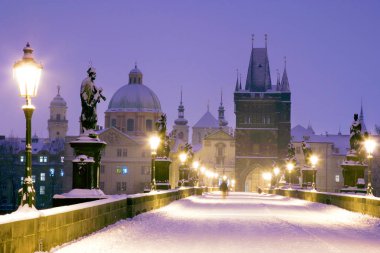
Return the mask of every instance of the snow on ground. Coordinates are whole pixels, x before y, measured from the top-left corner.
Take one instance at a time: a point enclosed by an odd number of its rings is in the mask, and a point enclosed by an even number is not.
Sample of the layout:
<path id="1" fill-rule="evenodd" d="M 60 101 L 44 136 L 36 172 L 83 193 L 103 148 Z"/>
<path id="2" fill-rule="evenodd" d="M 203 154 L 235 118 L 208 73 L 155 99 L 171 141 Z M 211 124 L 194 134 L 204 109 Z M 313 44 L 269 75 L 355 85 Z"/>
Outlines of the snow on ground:
<path id="1" fill-rule="evenodd" d="M 347 211 L 336 207 L 273 195 L 266 194 L 244 193 L 233 192 L 225 199 L 215 192 L 176 201 L 163 208 L 139 215 L 131 219 L 121 221 L 91 235 L 51 250 L 58 253 L 71 252 L 119 252 L 127 253 L 131 252 L 146 253 L 160 252 L 171 253 L 203 252 L 222 253 L 239 253 L 252 252 L 259 253 L 298 252 L 319 253 L 334 252 L 355 253 L 359 252 L 370 253 L 380 253 L 380 219 Z"/>

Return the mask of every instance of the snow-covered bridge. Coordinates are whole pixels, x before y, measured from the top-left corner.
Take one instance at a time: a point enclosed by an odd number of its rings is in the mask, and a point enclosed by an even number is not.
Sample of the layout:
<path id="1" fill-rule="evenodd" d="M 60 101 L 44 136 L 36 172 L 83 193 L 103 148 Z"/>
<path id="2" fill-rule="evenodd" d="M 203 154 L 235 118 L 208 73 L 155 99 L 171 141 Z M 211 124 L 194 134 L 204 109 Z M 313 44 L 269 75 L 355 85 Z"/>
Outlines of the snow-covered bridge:
<path id="1" fill-rule="evenodd" d="M 227 252 L 231 253 L 254 252 L 276 253 L 281 252 L 304 252 L 313 253 L 340 252 L 348 253 L 353 252 L 380 253 L 380 219 L 348 211 L 332 206 L 274 195 L 235 192 L 230 194 L 225 200 L 217 193 L 206 193 L 201 196 L 193 196 L 174 202 L 169 205 L 159 209 L 136 216 L 132 219 L 121 221 L 89 236 L 53 249 L 52 252 L 140 252 L 171 252 L 175 253 L 188 252 L 211 252 L 220 253 Z"/>

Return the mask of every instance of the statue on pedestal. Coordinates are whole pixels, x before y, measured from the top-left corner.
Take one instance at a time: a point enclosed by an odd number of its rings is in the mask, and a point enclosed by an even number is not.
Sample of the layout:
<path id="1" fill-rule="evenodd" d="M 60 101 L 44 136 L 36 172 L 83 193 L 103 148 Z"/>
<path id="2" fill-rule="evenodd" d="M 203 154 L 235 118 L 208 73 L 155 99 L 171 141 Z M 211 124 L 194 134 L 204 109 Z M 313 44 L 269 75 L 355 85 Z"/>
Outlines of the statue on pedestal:
<path id="1" fill-rule="evenodd" d="M 350 128 L 350 147 L 351 151 L 356 151 L 354 152 L 359 153 L 361 145 L 362 139 L 363 139 L 362 136 L 361 131 L 362 127 L 360 122 L 358 119 L 358 114 L 354 114 L 354 120 Z"/>
<path id="2" fill-rule="evenodd" d="M 87 70 L 88 76 L 82 82 L 80 92 L 80 94 L 82 109 L 80 120 L 81 124 L 81 133 L 90 130 L 95 130 L 97 123 L 97 114 L 96 109 L 97 103 L 99 103 L 101 99 L 104 101 L 107 99 L 102 95 L 102 88 L 96 87 L 94 81 L 96 78 L 96 71 L 92 66 Z"/>

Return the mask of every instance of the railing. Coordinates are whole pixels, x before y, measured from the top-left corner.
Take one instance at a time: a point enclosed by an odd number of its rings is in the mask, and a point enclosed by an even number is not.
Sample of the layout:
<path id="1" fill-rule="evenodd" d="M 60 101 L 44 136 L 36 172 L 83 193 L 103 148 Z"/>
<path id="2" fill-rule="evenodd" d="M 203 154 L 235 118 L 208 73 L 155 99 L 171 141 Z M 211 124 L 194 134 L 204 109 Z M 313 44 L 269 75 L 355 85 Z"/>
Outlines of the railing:
<path id="1" fill-rule="evenodd" d="M 171 190 L 152 193 L 118 196 L 112 197 L 105 199 L 67 206 L 58 207 L 44 210 L 26 213 L 19 213 L 0 216 L 0 252 L 5 253 L 9 252 L 16 253 L 20 252 L 25 253 L 39 251 L 47 251 L 54 247 L 92 233 L 101 229 L 122 219 L 133 217 L 141 213 L 162 207 L 176 200 L 187 197 L 191 195 L 200 195 L 204 192 L 213 190 L 210 188 L 185 188 L 183 189 Z"/>

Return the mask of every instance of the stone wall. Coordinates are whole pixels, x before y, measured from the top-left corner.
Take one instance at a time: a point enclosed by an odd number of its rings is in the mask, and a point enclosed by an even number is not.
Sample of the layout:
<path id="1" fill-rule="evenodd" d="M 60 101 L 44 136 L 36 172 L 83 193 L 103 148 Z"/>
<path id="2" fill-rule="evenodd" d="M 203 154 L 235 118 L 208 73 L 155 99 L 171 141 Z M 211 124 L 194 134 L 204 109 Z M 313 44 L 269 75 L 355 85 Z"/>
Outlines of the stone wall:
<path id="1" fill-rule="evenodd" d="M 122 219 L 133 217 L 141 213 L 162 207 L 169 204 L 173 201 L 193 195 L 200 195 L 205 191 L 213 190 L 209 188 L 187 188 L 181 189 L 158 192 L 153 194 L 138 194 L 89 202 L 69 206 L 65 206 L 38 211 L 28 215 L 21 215 L 19 220 L 16 218 L 10 219 L 11 216 L 0 216 L 0 252 L 8 253 L 9 252 L 16 253 L 20 252 L 25 253 L 39 251 L 48 251 L 54 247 L 92 233 L 101 229 Z M 31 217 L 26 219 L 25 216 Z"/>
<path id="2" fill-rule="evenodd" d="M 323 192 L 314 192 L 298 190 L 289 190 L 276 189 L 272 190 L 266 190 L 265 192 L 299 199 L 326 204 L 330 204 L 347 210 L 369 215 L 380 218 L 380 198 L 372 198 L 364 196 L 360 196 L 340 194 L 329 193 Z"/>

